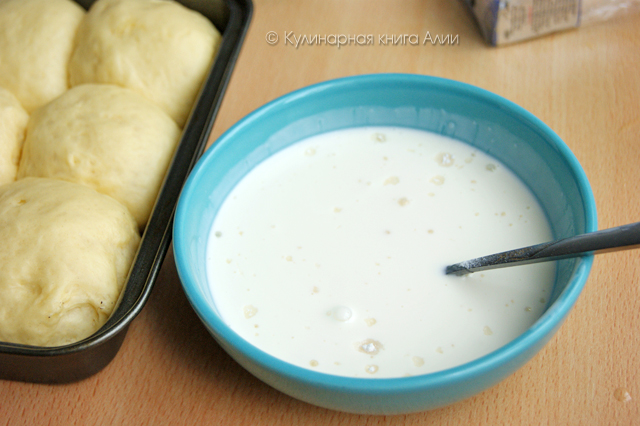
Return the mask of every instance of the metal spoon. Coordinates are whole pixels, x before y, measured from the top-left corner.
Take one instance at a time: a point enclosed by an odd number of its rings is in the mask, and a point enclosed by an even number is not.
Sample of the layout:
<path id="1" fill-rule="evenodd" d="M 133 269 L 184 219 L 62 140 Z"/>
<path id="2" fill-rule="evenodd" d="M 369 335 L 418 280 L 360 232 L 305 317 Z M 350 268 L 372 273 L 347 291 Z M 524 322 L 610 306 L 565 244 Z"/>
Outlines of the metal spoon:
<path id="1" fill-rule="evenodd" d="M 640 222 L 634 223 L 558 240 L 490 255 L 473 259 L 447 266 L 444 274 L 453 274 L 461 276 L 475 272 L 491 269 L 555 260 L 592 254 L 597 251 L 614 251 L 634 248 L 640 244 Z"/>

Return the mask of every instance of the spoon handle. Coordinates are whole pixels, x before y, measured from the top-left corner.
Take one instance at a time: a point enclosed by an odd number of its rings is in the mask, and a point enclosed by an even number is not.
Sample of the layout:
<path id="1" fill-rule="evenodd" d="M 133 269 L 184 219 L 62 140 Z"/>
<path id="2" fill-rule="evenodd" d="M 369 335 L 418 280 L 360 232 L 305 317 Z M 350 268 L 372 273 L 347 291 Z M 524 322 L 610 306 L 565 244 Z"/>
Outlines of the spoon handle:
<path id="1" fill-rule="evenodd" d="M 634 223 L 567 238 L 556 241 L 540 244 L 481 257 L 447 266 L 445 272 L 447 274 L 464 275 L 474 272 L 505 267 L 553 260 L 584 255 L 603 250 L 612 251 L 628 249 L 635 245 L 640 245 L 640 222 Z"/>

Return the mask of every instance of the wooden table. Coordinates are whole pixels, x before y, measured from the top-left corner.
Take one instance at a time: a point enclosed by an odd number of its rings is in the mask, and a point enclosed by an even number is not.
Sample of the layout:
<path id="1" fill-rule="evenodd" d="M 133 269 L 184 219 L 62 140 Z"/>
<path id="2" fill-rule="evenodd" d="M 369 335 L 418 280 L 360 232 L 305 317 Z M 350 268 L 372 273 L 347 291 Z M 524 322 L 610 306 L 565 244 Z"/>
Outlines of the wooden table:
<path id="1" fill-rule="evenodd" d="M 587 285 L 568 319 L 546 348 L 523 368 L 498 385 L 468 400 L 434 411 L 394 417 L 355 416 L 315 407 L 283 395 L 254 378 L 226 355 L 205 330 L 190 307 L 179 284 L 171 251 L 167 257 L 153 293 L 141 314 L 133 323 L 121 350 L 111 364 L 95 376 L 78 383 L 52 386 L 0 381 L 0 424 L 94 424 L 331 425 L 459 425 L 464 424 L 639 425 L 640 419 L 640 259 L 638 250 L 598 255 Z M 459 0 L 318 0 L 296 1 L 256 0 L 253 20 L 214 129 L 212 141 L 244 115 L 278 96 L 310 84 L 338 77 L 367 73 L 398 72 L 440 76 L 476 85 L 516 102 L 544 121 L 564 139 L 582 164 L 591 183 L 597 204 L 600 228 L 640 221 L 640 15 L 628 17 L 496 49 L 484 43 L 474 19 Z M 294 46 L 284 41 L 284 35 L 372 34 L 376 43 L 368 46 Z M 379 45 L 379 35 L 424 34 L 459 36 L 458 45 Z M 267 32 L 275 31 L 281 40 L 273 46 L 266 43 Z"/>

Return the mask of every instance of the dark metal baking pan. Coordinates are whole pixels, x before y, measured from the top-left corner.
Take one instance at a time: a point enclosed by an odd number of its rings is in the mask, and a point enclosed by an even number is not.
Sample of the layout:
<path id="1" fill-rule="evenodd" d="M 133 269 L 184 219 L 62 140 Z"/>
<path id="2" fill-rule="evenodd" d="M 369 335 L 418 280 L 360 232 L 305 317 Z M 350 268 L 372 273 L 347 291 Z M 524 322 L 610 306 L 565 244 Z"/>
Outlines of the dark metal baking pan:
<path id="1" fill-rule="evenodd" d="M 182 4 L 201 13 L 213 22 L 222 35 L 221 46 L 186 125 L 143 235 L 138 252 L 132 266 L 118 306 L 106 324 L 92 336 L 74 344 L 57 347 L 38 347 L 0 342 L 0 379 L 44 383 L 63 383 L 76 381 L 89 377 L 102 369 L 115 357 L 123 342 L 129 325 L 142 309 L 148 298 L 170 244 L 174 210 L 182 187 L 191 169 L 204 150 L 251 19 L 253 7 L 251 0 L 179 0 Z M 87 10 L 95 0 L 76 0 Z"/>

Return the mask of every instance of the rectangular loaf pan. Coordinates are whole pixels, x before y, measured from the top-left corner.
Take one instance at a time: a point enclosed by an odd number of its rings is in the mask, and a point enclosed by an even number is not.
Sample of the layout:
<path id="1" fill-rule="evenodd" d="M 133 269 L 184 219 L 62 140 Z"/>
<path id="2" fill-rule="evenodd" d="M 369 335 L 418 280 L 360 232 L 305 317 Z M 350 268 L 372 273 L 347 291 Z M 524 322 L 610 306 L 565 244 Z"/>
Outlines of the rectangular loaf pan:
<path id="1" fill-rule="evenodd" d="M 219 50 L 184 130 L 147 225 L 118 306 L 106 324 L 92 336 L 74 344 L 58 347 L 37 347 L 0 342 L 0 379 L 42 383 L 63 383 L 77 381 L 88 377 L 100 371 L 115 357 L 125 337 L 130 323 L 140 312 L 149 296 L 170 244 L 174 210 L 182 187 L 191 169 L 204 150 L 251 19 L 253 7 L 251 0 L 178 0 L 184 5 L 201 13 L 209 19 L 223 35 Z M 95 0 L 76 0 L 83 8 L 88 9 Z"/>

